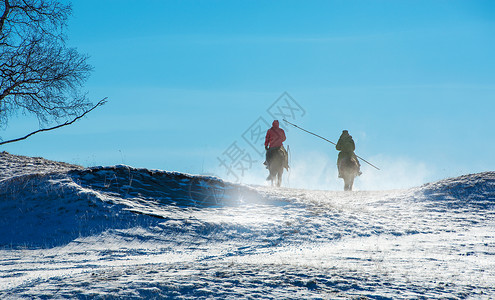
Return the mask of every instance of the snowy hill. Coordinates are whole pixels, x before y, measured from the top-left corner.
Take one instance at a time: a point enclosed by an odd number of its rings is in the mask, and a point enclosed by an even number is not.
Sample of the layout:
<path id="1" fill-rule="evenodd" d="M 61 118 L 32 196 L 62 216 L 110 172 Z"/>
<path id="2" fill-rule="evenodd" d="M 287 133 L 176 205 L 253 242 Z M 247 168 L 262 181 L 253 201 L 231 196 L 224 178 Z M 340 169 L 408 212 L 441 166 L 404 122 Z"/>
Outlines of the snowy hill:
<path id="1" fill-rule="evenodd" d="M 237 185 L 212 177 L 120 166 L 87 168 L 36 158 L 17 156 L 2 152 L 0 156 L 0 207 L 3 213 L 0 219 L 0 298 L 167 298 L 182 299 L 227 298 L 238 299 L 259 298 L 278 299 L 282 298 L 345 299 L 362 297 L 371 299 L 422 298 L 495 298 L 495 171 L 444 180 L 408 190 L 363 192 L 317 191 Z"/>

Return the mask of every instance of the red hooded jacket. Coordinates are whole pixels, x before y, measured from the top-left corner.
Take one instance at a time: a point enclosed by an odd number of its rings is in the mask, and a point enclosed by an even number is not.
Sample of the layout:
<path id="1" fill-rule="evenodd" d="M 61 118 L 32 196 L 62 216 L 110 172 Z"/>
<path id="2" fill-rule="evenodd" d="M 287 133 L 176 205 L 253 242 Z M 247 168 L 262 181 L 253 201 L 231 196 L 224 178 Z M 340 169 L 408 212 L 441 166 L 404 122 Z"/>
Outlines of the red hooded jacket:
<path id="1" fill-rule="evenodd" d="M 270 148 L 275 147 L 279 147 L 283 145 L 283 143 L 286 139 L 285 133 L 283 129 L 279 128 L 279 122 L 280 121 L 277 120 L 273 121 L 272 126 L 267 132 L 265 140 L 265 147 L 269 146 Z"/>

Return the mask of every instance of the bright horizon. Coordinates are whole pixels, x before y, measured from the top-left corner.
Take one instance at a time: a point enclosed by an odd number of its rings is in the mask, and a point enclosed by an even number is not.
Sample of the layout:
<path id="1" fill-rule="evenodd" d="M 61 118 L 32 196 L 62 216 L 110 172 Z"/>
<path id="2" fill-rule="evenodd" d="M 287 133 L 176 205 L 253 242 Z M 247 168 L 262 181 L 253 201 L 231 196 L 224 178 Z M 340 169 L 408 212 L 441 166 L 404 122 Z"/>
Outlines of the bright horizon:
<path id="1" fill-rule="evenodd" d="M 494 96 L 495 92 L 495 4 L 490 1 L 287 1 L 281 2 L 248 1 L 89 1 L 75 1 L 67 32 L 68 44 L 89 55 L 94 71 L 84 88 L 94 103 L 107 96 L 109 103 L 71 126 L 35 136 L 24 141 L 4 146 L 1 150 L 20 155 L 36 156 L 88 166 L 120 164 L 196 174 L 214 174 L 226 180 L 263 185 L 267 174 L 262 165 L 262 148 L 252 147 L 247 140 L 251 129 L 277 118 L 283 123 L 274 110 L 288 103 L 298 110 L 283 111 L 291 122 L 336 142 L 343 128 L 349 130 L 356 143 L 356 153 L 382 169 L 378 172 L 362 163 L 364 175 L 356 180 L 357 190 L 405 188 L 444 178 L 495 170 Z M 295 128 L 288 128 L 286 145 L 290 145 L 292 170 L 283 185 L 298 188 L 341 189 L 342 182 L 337 177 L 336 163 L 337 153 L 334 146 Z M 235 178 L 220 162 L 234 143 L 255 162 L 242 174 L 238 168 Z M 4 141 L 38 129 L 37 121 L 19 115 L 1 134 Z"/>

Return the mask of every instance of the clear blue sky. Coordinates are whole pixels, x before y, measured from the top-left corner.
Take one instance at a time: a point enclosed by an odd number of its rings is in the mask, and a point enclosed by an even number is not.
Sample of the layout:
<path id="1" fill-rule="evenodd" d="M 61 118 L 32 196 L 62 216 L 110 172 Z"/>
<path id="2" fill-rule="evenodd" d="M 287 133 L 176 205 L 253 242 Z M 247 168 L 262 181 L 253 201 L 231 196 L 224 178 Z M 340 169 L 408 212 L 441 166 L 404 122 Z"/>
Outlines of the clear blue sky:
<path id="1" fill-rule="evenodd" d="M 271 123 L 273 119 L 267 110 L 286 91 L 305 111 L 292 120 L 301 126 L 336 142 L 343 128 L 348 129 L 356 141 L 357 154 L 382 167 L 381 173 L 363 166 L 365 174 L 356 184 L 360 189 L 408 187 L 447 177 L 495 169 L 495 1 L 489 1 L 216 1 L 173 1 L 85 0 L 73 2 L 73 14 L 68 27 L 68 44 L 89 55 L 94 71 L 85 88 L 93 102 L 108 96 L 108 104 L 71 126 L 4 147 L 8 152 L 76 163 L 86 166 L 119 164 L 192 173 L 213 173 L 229 180 L 235 180 L 219 162 L 234 142 L 256 161 L 239 180 L 248 183 L 262 183 L 265 175 L 258 153 L 243 140 L 243 134 L 259 117 Z M 291 186 L 310 188 L 340 188 L 335 165 L 337 154 L 333 146 L 295 129 L 289 129 L 287 133 L 293 167 L 289 180 Z M 1 136 L 6 139 L 37 128 L 37 122 L 24 118 L 13 120 Z"/>

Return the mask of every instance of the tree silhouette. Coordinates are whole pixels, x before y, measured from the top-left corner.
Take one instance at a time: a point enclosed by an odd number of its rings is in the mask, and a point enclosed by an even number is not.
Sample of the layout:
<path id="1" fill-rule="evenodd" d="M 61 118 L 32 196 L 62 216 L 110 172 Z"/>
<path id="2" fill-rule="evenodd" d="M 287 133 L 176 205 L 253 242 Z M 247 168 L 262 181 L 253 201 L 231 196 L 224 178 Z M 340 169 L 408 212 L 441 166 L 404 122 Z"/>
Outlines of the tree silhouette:
<path id="1" fill-rule="evenodd" d="M 9 118 L 17 114 L 35 115 L 39 122 L 40 128 L 54 121 L 71 118 L 73 120 L 48 128 L 44 128 L 33 132 L 22 138 L 1 142 L 0 145 L 24 139 L 36 133 L 54 129 L 71 124 L 92 110 L 105 103 L 105 98 L 94 105 L 87 99 L 87 94 L 80 91 L 92 70 L 92 66 L 87 63 L 88 56 L 78 53 L 76 49 L 66 46 L 64 32 L 66 28 L 66 23 L 71 13 L 71 6 L 62 4 L 58 1 L 52 0 L 0 0 L 0 129 L 6 129 Z"/>

